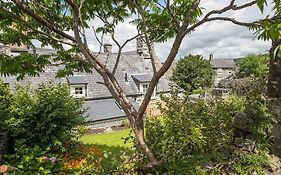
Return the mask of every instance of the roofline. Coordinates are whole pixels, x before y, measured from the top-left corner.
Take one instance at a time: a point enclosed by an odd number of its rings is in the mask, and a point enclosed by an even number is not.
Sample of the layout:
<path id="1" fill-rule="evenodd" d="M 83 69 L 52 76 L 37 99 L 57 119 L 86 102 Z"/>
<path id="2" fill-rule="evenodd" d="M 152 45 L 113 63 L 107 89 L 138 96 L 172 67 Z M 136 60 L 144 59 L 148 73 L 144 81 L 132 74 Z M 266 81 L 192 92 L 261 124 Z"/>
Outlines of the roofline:
<path id="1" fill-rule="evenodd" d="M 99 97 L 85 98 L 85 101 L 99 100 L 106 99 L 114 99 L 113 96 L 106 96 L 102 97 Z M 135 94 L 125 95 L 128 97 L 140 96 L 144 94 L 140 93 L 139 94 Z"/>
<path id="2" fill-rule="evenodd" d="M 125 114 L 124 116 L 113 117 L 104 119 L 94 120 L 90 120 L 85 122 L 86 124 L 90 124 L 91 123 L 104 121 L 105 123 L 107 120 L 111 120 L 115 119 L 116 120 L 117 119 L 126 118 Z M 87 118 L 86 116 L 85 118 Z"/>

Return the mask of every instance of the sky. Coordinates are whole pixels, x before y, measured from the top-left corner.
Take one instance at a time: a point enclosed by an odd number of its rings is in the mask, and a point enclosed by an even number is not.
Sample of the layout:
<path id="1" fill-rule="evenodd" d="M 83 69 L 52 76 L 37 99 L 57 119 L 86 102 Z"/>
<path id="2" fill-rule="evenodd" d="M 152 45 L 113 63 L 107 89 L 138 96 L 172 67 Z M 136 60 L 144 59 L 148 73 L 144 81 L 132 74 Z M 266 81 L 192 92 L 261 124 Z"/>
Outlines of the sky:
<path id="1" fill-rule="evenodd" d="M 197 54 L 204 55 L 202 56 L 208 60 L 209 54 L 213 54 L 215 59 L 220 58 L 229 59 L 243 57 L 251 53 L 257 54 L 264 53 L 270 49 L 270 42 L 268 42 L 257 40 L 257 36 L 247 28 L 235 25 L 229 22 L 219 22 L 210 22 L 199 27 L 191 34 L 186 36 L 183 41 L 176 59 L 177 60 L 186 55 L 191 54 Z M 258 8 L 255 6 L 244 10 L 227 12 L 225 16 L 231 17 L 244 22 L 250 22 L 266 16 L 260 12 Z M 116 37 L 121 43 L 135 35 L 137 32 L 134 26 L 128 23 L 132 20 L 132 17 L 126 19 L 124 23 L 117 25 Z M 154 43 L 155 51 L 160 60 L 164 61 L 169 52 L 174 39 L 172 38 L 164 43 Z M 202 0 L 201 5 L 204 9 L 204 13 L 214 9 L 219 9 L 225 6 L 229 3 L 229 0 Z M 99 46 L 91 29 L 86 31 L 88 38 L 88 44 L 91 50 L 97 51 L 99 50 Z M 135 40 L 125 47 L 124 51 L 129 51 L 136 50 L 136 44 Z M 98 21 L 92 21 L 92 23 L 99 26 L 102 23 Z M 236 0 L 238 5 L 247 1 L 243 0 Z M 107 36 L 105 36 L 105 40 L 112 43 L 111 39 Z M 113 46 L 113 52 L 117 51 L 117 47 Z M 270 11 L 271 7 L 268 7 L 265 14 Z"/>

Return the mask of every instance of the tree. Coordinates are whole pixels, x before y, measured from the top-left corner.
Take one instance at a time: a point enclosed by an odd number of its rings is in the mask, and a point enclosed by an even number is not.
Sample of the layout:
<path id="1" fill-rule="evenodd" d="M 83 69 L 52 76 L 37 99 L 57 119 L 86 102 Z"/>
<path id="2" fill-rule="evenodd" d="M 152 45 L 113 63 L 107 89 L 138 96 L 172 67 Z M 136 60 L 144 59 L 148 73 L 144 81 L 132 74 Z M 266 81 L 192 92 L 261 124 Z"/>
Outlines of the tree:
<path id="1" fill-rule="evenodd" d="M 205 87 L 209 87 L 212 85 L 213 81 L 213 73 L 214 75 L 212 68 L 210 64 L 207 60 L 204 60 L 202 56 L 198 55 L 194 56 L 193 55 L 189 55 L 180 59 L 176 65 L 176 68 L 173 74 L 172 81 L 176 84 L 181 88 L 188 92 L 190 92 L 193 90 L 198 89 L 202 89 Z"/>
<path id="2" fill-rule="evenodd" d="M 280 0 L 275 0 L 274 3 L 275 14 L 270 18 L 261 21 L 252 26 L 251 25 L 251 29 L 256 30 L 259 39 L 271 41 L 272 43 L 271 49 L 269 51 L 270 60 L 269 67 L 269 71 L 267 87 L 268 105 L 270 112 L 273 117 L 275 123 L 272 130 L 272 139 L 273 141 L 271 151 L 272 149 L 273 154 L 281 158 L 281 146 L 280 148 L 281 140 L 280 136 L 281 134 L 281 107 L 280 109 L 281 103 L 281 24 L 281 4 Z"/>
<path id="3" fill-rule="evenodd" d="M 100 74 L 103 79 L 101 83 L 105 85 L 124 111 L 135 134 L 138 145 L 141 150 L 148 158 L 148 162 L 143 169 L 155 167 L 162 164 L 163 160 L 158 160 L 154 154 L 144 141 L 144 114 L 156 85 L 159 80 L 170 67 L 177 54 L 184 37 L 190 34 L 200 26 L 208 22 L 215 21 L 227 21 L 239 25 L 248 27 L 253 25 L 254 21 L 250 23 L 242 22 L 224 15 L 228 11 L 237 11 L 248 8 L 257 4 L 261 8 L 267 2 L 264 0 L 258 0 L 248 1 L 242 4 L 237 5 L 235 0 L 229 0 L 229 4 L 222 8 L 209 11 L 203 14 L 201 0 L 152 1 L 138 0 L 140 1 L 120 0 L 99 1 L 69 0 L 62 1 L 60 0 L 12 0 L 10 1 L 0 0 L 0 26 L 1 34 L 0 39 L 3 44 L 24 44 L 30 47 L 34 47 L 33 39 L 40 41 L 42 46 L 48 45 L 59 51 L 51 57 L 53 60 L 65 63 L 68 70 L 63 73 L 71 74 L 74 71 L 91 71 L 91 67 Z M 139 109 L 135 108 L 125 94 L 118 81 L 116 80 L 115 75 L 120 59 L 120 54 L 125 45 L 138 36 L 143 36 L 144 40 L 148 47 L 154 72 L 153 76 L 143 101 Z M 27 74 L 35 76 L 47 66 L 50 62 L 50 56 L 41 56 L 29 54 L 25 54 L 12 58 L 6 55 L 1 57 L 1 72 L 6 75 L 20 75 L 20 78 Z M 87 44 L 87 38 L 85 34 L 86 29 L 93 29 L 93 33 L 110 34 L 118 49 L 118 54 L 114 68 L 110 69 L 106 67 L 106 63 L 98 58 L 89 48 Z M 123 22 L 127 16 L 133 16 L 135 19 L 131 22 L 135 23 L 139 33 L 132 38 L 127 39 L 124 43 L 120 43 L 115 37 L 116 27 L 118 23 Z M 152 42 L 162 42 L 172 37 L 174 37 L 171 49 L 160 69 L 156 69 L 154 62 L 154 58 L 150 44 Z M 99 20 L 103 22 L 103 27 L 97 27 L 97 23 L 93 20 Z M 97 37 L 95 37 L 100 44 L 104 42 Z M 64 49 L 67 44 L 68 49 Z"/>
<path id="4" fill-rule="evenodd" d="M 268 73 L 269 55 L 257 55 L 251 54 L 253 55 L 248 55 L 248 56 L 239 60 L 237 66 L 237 71 L 236 69 L 235 76 L 238 78 L 243 78 L 252 76 L 255 77 L 265 77 L 269 74 Z"/>

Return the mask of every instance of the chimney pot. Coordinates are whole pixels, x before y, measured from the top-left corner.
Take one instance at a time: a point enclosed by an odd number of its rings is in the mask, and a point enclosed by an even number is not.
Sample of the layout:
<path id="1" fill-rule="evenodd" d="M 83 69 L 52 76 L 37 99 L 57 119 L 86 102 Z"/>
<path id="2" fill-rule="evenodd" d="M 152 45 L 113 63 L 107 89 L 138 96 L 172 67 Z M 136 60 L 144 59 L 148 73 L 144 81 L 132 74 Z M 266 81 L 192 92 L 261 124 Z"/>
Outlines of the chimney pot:
<path id="1" fill-rule="evenodd" d="M 104 52 L 107 53 L 112 53 L 112 44 L 108 42 L 109 43 L 105 43 L 104 46 Z"/>
<path id="2" fill-rule="evenodd" d="M 209 56 L 209 60 L 210 62 L 213 58 L 213 54 L 212 52 Z"/>

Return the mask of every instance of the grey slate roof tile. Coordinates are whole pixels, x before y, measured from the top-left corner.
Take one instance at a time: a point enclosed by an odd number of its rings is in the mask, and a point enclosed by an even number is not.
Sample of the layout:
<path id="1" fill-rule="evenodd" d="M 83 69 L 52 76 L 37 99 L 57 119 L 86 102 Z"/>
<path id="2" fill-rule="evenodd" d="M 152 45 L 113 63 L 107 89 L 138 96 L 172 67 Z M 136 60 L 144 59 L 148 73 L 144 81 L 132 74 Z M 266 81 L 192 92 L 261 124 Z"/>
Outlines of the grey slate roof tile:
<path id="1" fill-rule="evenodd" d="M 210 63 L 212 66 L 212 68 L 235 68 L 235 63 L 233 59 L 211 59 Z"/>
<path id="2" fill-rule="evenodd" d="M 87 110 L 86 115 L 86 121 L 88 122 L 92 122 L 104 120 L 107 120 L 120 117 L 124 117 L 126 116 L 125 114 L 119 106 L 114 99 L 103 99 L 101 100 L 97 100 L 85 101 L 84 108 Z M 139 107 L 138 103 L 136 102 L 131 98 L 130 99 L 130 100 L 135 108 L 138 109 Z"/>
<path id="3" fill-rule="evenodd" d="M 84 84 L 88 84 L 87 80 L 86 80 L 85 76 L 69 76 L 65 78 L 67 79 L 67 80 L 70 85 Z"/>
<path id="4" fill-rule="evenodd" d="M 143 82 L 150 82 L 152 78 L 152 75 L 150 74 L 134 74 L 130 76 L 134 77 L 133 78 L 142 83 Z"/>

